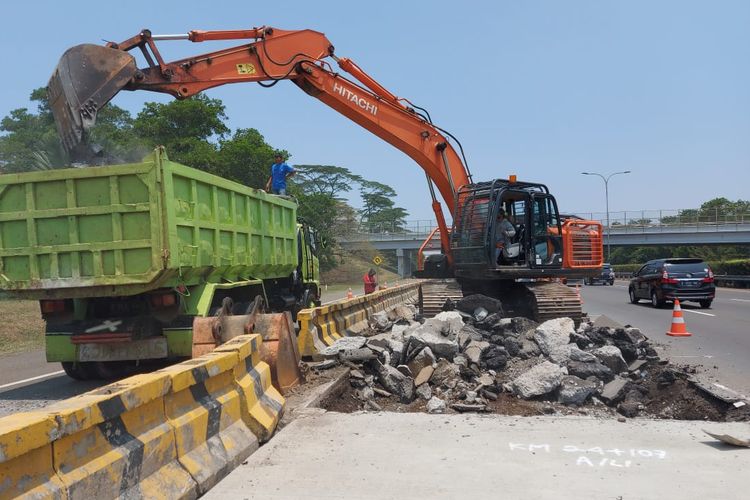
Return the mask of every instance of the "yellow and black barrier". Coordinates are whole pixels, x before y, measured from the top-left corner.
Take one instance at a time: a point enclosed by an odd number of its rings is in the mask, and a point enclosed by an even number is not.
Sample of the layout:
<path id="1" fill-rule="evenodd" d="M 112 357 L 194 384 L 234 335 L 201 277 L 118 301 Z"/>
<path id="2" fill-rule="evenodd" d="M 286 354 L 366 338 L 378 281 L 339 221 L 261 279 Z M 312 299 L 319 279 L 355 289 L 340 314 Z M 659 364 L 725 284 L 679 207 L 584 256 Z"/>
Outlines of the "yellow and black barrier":
<path id="1" fill-rule="evenodd" d="M 340 301 L 319 307 L 303 310 L 298 313 L 297 318 L 300 327 L 298 339 L 298 345 L 301 356 L 313 356 L 326 347 L 332 344 L 340 337 L 359 334 L 366 326 L 370 316 L 377 312 L 390 310 L 398 305 L 417 301 L 420 282 L 414 282 L 378 291 L 371 294 Z"/>
<path id="2" fill-rule="evenodd" d="M 53 405 L 41 411 L 22 413 L 0 418 L 0 499 L 24 496 L 35 498 L 112 498 L 123 497 L 194 498 L 203 493 L 240 463 L 274 432 L 286 401 L 271 385 L 270 369 L 260 358 L 261 335 L 238 336 L 212 353 L 148 374 L 138 375 Z"/>

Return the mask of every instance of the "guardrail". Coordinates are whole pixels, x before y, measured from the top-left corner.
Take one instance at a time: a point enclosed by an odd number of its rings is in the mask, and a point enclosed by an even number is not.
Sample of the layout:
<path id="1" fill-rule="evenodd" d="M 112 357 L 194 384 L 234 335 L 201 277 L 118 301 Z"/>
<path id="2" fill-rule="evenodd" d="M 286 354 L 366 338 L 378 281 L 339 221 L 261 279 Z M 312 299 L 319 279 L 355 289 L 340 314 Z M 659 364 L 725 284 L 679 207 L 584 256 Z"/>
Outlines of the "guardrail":
<path id="1" fill-rule="evenodd" d="M 334 302 L 323 306 L 300 311 L 297 316 L 300 327 L 298 341 L 300 356 L 313 356 L 343 336 L 360 334 L 368 325 L 369 317 L 376 312 L 389 310 L 398 305 L 417 300 L 420 283 L 414 282 L 378 291 L 368 295 Z"/>
<path id="2" fill-rule="evenodd" d="M 746 225 L 750 225 L 750 213 L 728 213 L 718 209 L 705 211 L 693 209 L 656 209 L 652 210 L 637 210 L 614 212 L 608 213 L 611 232 L 620 232 L 639 231 L 645 228 L 670 228 L 709 227 L 716 226 L 725 230 L 732 230 L 727 227 Z M 357 237 L 366 241 L 364 235 L 375 235 L 378 240 L 389 239 L 402 239 L 406 236 L 411 235 L 415 237 L 428 235 L 436 226 L 436 222 L 432 220 L 415 220 L 411 221 L 367 223 L 362 223 L 352 227 L 349 235 L 342 239 L 355 242 Z M 573 214 L 584 219 L 599 222 L 606 227 L 607 221 L 606 213 L 595 212 Z"/>
<path id="3" fill-rule="evenodd" d="M 41 411 L 19 413 L 0 419 L 0 498 L 23 496 L 38 498 L 194 498 L 201 495 L 238 465 L 274 433 L 286 401 L 271 384 L 271 374 L 268 365 L 260 360 L 261 335 L 254 334 L 237 337 L 208 354 L 152 373 L 137 375 L 53 405 Z"/>

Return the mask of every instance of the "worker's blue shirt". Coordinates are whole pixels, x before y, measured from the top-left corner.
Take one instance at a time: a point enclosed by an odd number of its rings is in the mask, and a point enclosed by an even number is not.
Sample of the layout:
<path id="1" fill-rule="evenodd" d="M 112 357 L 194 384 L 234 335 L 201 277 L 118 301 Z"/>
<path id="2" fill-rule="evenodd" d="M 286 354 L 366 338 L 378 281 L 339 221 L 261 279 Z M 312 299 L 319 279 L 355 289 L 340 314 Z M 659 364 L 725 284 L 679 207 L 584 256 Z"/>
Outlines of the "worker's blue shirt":
<path id="1" fill-rule="evenodd" d="M 283 162 L 281 163 L 274 163 L 271 167 L 272 184 L 272 188 L 274 191 L 285 190 L 286 188 L 286 176 L 290 173 L 294 172 L 294 169 L 287 164 Z"/>

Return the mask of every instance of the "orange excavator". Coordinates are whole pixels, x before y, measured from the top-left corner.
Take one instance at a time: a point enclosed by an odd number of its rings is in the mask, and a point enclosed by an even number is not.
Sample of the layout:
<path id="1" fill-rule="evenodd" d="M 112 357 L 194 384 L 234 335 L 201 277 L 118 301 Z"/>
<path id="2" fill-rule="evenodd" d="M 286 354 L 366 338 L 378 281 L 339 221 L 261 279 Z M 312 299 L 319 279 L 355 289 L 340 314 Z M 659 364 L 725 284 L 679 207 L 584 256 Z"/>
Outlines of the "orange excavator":
<path id="1" fill-rule="evenodd" d="M 455 298 L 473 291 L 500 298 L 508 311 L 541 320 L 560 316 L 581 317 L 580 301 L 573 291 L 557 282 L 562 278 L 598 275 L 602 262 L 602 227 L 594 221 L 561 218 L 553 195 L 544 184 L 519 181 L 514 177 L 474 183 L 459 141 L 448 132 L 433 123 L 428 111 L 390 92 L 348 58 L 338 57 L 326 35 L 312 30 L 281 30 L 269 27 L 242 30 L 216 31 L 193 30 L 185 34 L 155 35 L 147 29 L 122 42 L 99 45 L 86 44 L 73 47 L 64 53 L 48 84 L 49 100 L 64 148 L 75 160 L 86 161 L 90 154 L 86 136 L 96 120 L 97 112 L 121 90 L 143 90 L 166 93 L 182 100 L 210 88 L 232 83 L 255 82 L 268 88 L 285 79 L 408 155 L 424 170 L 437 223 L 436 235 L 440 238 L 441 253 L 425 257 L 419 254 L 421 276 L 441 279 L 423 285 L 424 314 L 434 314 L 447 298 Z M 250 43 L 165 63 L 157 47 L 157 42 L 179 40 L 195 42 L 244 39 Z M 438 197 L 438 193 L 452 215 L 452 228 L 448 227 Z M 147 65 L 139 68 L 131 52 L 138 48 Z M 348 77 L 334 69 L 333 61 Z"/>

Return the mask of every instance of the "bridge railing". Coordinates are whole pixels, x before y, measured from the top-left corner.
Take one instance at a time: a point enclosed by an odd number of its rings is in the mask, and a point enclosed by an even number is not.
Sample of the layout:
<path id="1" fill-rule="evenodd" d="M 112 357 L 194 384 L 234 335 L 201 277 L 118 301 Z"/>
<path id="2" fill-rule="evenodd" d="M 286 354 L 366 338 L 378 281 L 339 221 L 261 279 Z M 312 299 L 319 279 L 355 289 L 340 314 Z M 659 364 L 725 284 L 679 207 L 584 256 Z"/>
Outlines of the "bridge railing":
<path id="1" fill-rule="evenodd" d="M 635 210 L 610 212 L 609 217 L 611 234 L 640 232 L 681 231 L 695 230 L 700 231 L 733 231 L 746 230 L 750 222 L 750 212 L 744 213 L 727 212 L 719 209 L 711 210 L 683 209 L 656 209 L 652 210 Z M 411 220 L 398 223 L 390 222 L 364 223 L 357 224 L 345 239 L 347 241 L 387 240 L 425 238 L 436 226 L 435 220 Z M 575 216 L 599 222 L 606 227 L 607 223 L 606 213 L 602 212 L 574 213 Z"/>

